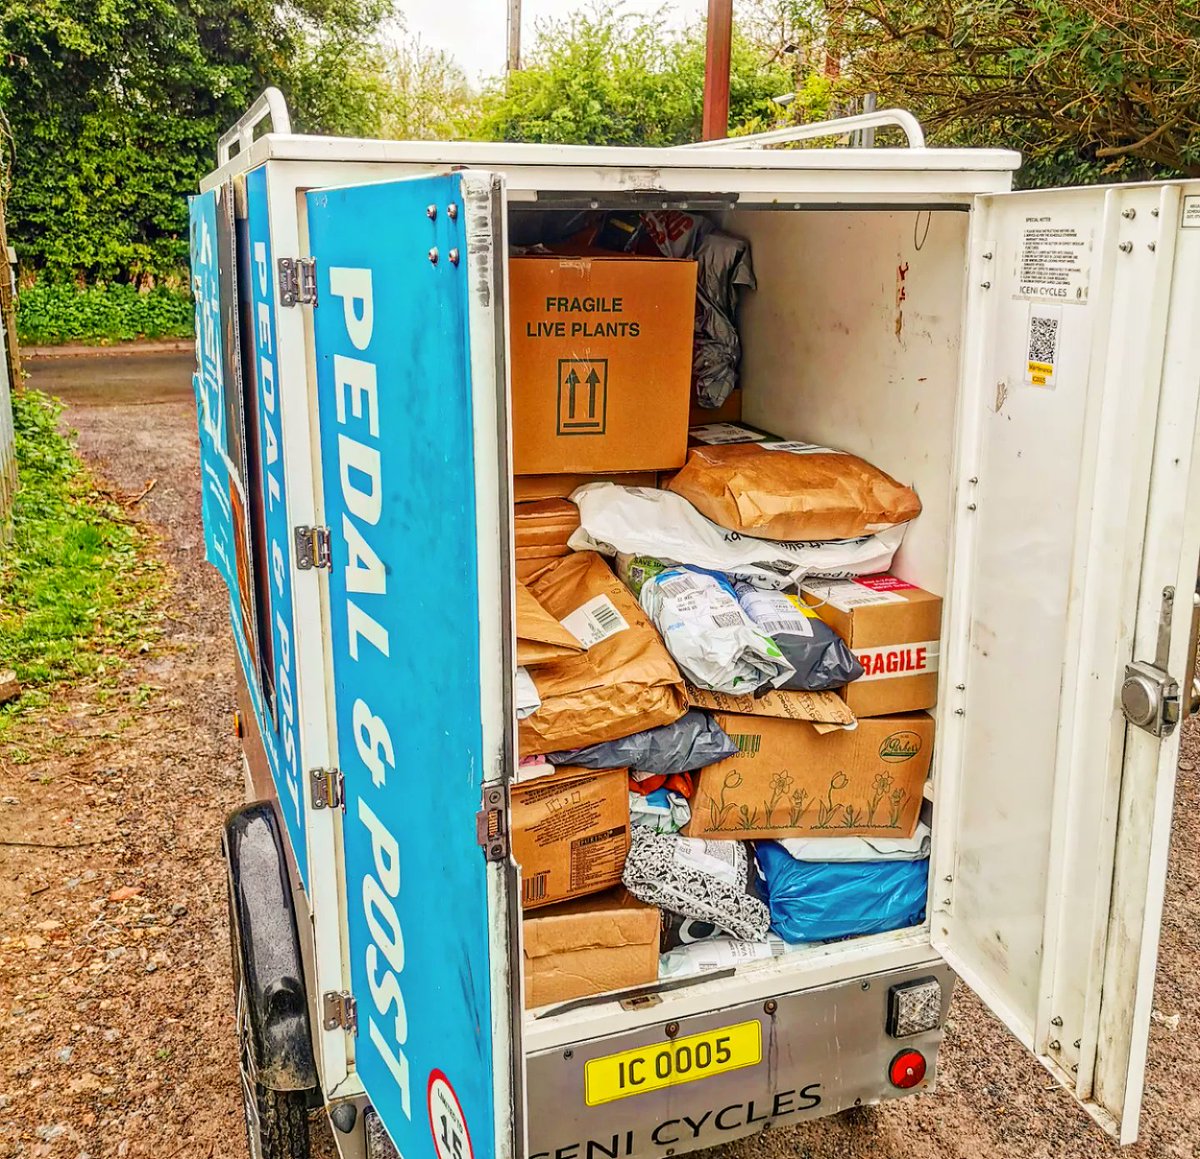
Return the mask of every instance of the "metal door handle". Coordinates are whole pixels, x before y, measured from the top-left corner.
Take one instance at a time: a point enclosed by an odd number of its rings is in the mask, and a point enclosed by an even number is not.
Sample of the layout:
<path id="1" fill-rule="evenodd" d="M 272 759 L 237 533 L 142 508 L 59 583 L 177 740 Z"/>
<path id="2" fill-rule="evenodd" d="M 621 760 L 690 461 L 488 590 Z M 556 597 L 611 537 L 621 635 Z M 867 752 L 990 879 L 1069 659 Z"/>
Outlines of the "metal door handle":
<path id="1" fill-rule="evenodd" d="M 1200 683 L 1197 678 L 1197 649 L 1200 644 L 1200 576 L 1198 576 L 1196 590 L 1193 594 L 1191 623 L 1183 686 L 1186 696 L 1185 715 L 1193 715 L 1200 711 Z"/>

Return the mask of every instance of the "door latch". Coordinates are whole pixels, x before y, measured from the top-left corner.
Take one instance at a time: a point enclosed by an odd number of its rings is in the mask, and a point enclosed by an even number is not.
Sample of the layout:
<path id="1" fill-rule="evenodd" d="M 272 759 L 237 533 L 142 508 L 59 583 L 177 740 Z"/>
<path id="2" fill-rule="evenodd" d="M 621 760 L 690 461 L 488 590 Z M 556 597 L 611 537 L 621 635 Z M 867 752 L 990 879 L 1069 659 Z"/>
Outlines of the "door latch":
<path id="1" fill-rule="evenodd" d="M 1128 722 L 1159 738 L 1170 736 L 1180 721 L 1181 703 L 1179 683 L 1167 672 L 1167 667 L 1175 594 L 1173 585 L 1163 588 L 1156 654 L 1153 662 L 1135 661 L 1127 665 L 1120 696 L 1122 710 Z"/>
<path id="2" fill-rule="evenodd" d="M 485 784 L 482 791 L 482 807 L 476 817 L 476 830 L 477 842 L 483 850 L 485 861 L 494 862 L 506 860 L 509 854 L 509 837 L 506 790 L 503 784 Z"/>

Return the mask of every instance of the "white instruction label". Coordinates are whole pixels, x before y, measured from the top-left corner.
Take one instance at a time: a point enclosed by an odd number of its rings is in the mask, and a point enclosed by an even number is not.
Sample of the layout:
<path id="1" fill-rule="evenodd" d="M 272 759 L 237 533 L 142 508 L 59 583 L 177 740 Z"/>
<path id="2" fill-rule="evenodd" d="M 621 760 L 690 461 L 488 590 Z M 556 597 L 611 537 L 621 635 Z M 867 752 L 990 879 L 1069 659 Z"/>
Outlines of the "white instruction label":
<path id="1" fill-rule="evenodd" d="M 886 645 L 868 649 L 856 649 L 854 653 L 865 671 L 856 683 L 890 678 L 919 675 L 938 672 L 939 662 L 939 641 L 928 641 L 916 643 Z"/>
<path id="2" fill-rule="evenodd" d="M 759 630 L 771 636 L 789 634 L 810 637 L 814 634 L 811 621 L 815 614 L 806 610 L 797 597 L 777 591 L 758 590 L 748 585 L 739 583 L 736 589 L 742 609 Z"/>
<path id="3" fill-rule="evenodd" d="M 1087 302 L 1090 277 L 1092 234 L 1051 215 L 1026 216 L 1019 250 L 1016 256 L 1017 298 L 1057 302 L 1067 304 L 1082 304 Z"/>
<path id="4" fill-rule="evenodd" d="M 744 884 L 739 878 L 736 854 L 738 843 L 682 838 L 675 844 L 675 861 L 680 867 L 708 874 L 727 884 L 738 886 Z"/>
<path id="5" fill-rule="evenodd" d="M 591 647 L 630 627 L 608 596 L 601 594 L 589 600 L 560 621 L 563 627 L 573 634 L 585 649 Z"/>
<path id="6" fill-rule="evenodd" d="M 768 438 L 765 434 L 731 423 L 712 423 L 690 428 L 688 434 L 692 440 L 705 445 L 731 444 L 760 441 Z"/>
<path id="7" fill-rule="evenodd" d="M 846 453 L 825 446 L 810 444 L 798 441 L 763 442 L 763 449 L 775 451 L 782 451 L 794 454 L 842 454 Z"/>
<path id="8" fill-rule="evenodd" d="M 1181 228 L 1200 228 L 1200 194 L 1194 194 L 1183 197 Z"/>
<path id="9" fill-rule="evenodd" d="M 906 602 L 904 597 L 893 591 L 877 590 L 867 587 L 852 580 L 842 580 L 824 581 L 804 581 L 802 588 L 804 592 L 811 595 L 824 604 L 841 611 L 850 611 L 857 607 Z"/>

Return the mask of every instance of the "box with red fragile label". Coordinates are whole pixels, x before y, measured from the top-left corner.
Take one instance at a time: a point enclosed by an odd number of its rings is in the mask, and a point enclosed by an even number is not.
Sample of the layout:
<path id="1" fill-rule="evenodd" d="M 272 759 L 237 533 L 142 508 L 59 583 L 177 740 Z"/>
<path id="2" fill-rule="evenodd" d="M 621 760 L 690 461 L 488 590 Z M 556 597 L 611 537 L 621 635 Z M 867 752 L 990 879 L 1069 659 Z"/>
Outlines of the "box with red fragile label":
<path id="1" fill-rule="evenodd" d="M 845 580 L 805 580 L 801 594 L 822 620 L 844 638 L 864 668 L 863 677 L 843 688 L 844 699 L 857 717 L 869 717 L 928 709 L 936 703 L 942 599 L 897 577 L 885 574 Z"/>

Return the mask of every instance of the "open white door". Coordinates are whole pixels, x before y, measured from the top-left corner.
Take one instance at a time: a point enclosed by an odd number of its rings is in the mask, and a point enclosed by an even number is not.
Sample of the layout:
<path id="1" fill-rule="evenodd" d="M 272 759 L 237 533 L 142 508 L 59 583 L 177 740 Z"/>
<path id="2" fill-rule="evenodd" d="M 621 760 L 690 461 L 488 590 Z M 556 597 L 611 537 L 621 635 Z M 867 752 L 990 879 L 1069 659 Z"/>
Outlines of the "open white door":
<path id="1" fill-rule="evenodd" d="M 1196 435 L 1200 369 L 1200 182 L 1019 193 L 980 198 L 974 221 L 954 537 L 955 576 L 946 625 L 946 696 L 936 775 L 937 847 L 931 908 L 932 941 L 970 986 L 1108 1130 L 1127 1143 L 1136 1137 L 1164 887 L 1179 728 L 1160 736 L 1128 722 L 1120 706 L 1129 663 L 1157 664 L 1183 688 L 1192 671 L 1187 662 L 1200 546 L 1200 468 Z"/>

